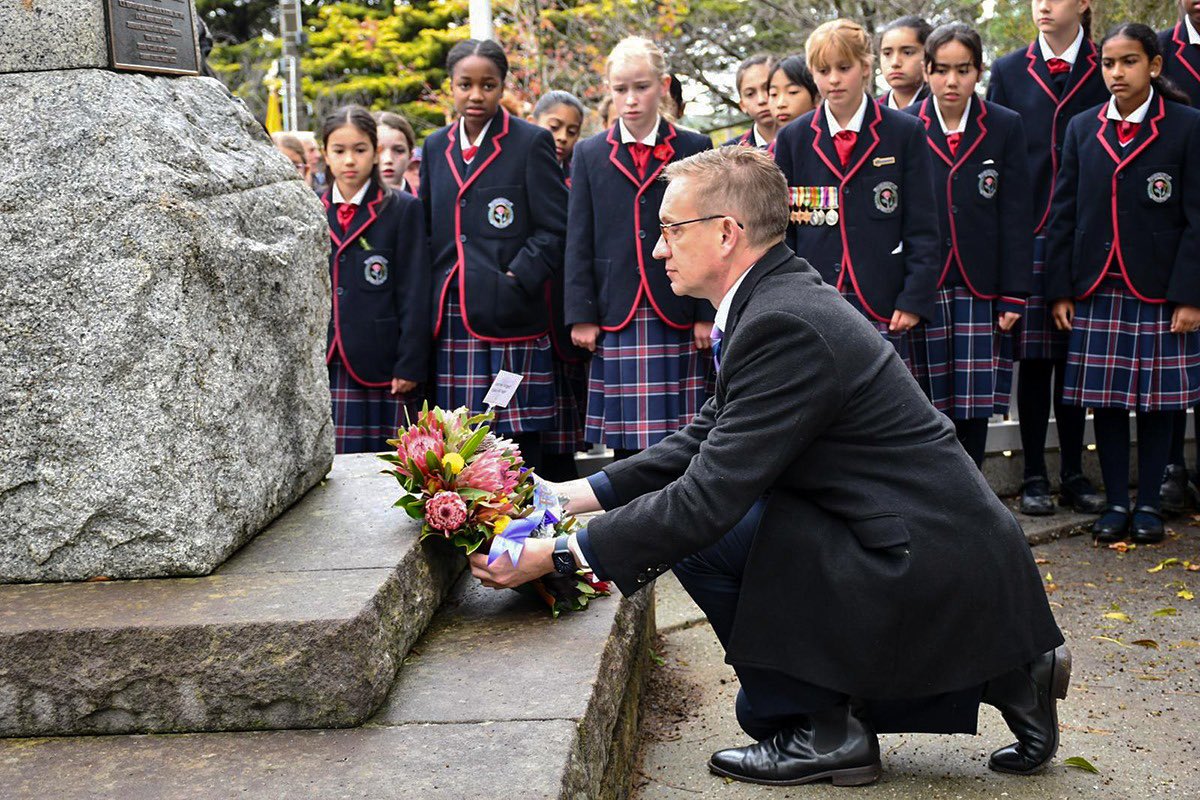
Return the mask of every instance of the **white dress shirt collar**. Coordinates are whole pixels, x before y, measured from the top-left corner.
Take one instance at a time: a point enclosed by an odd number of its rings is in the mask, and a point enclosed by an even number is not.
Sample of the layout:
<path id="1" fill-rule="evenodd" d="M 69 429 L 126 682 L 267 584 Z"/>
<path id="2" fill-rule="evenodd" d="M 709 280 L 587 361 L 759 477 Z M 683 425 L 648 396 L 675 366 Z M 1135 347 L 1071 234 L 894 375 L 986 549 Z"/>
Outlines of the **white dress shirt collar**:
<path id="1" fill-rule="evenodd" d="M 1082 25 L 1078 31 L 1074 41 L 1062 54 L 1056 56 L 1045 38 L 1044 34 L 1039 33 L 1038 39 L 1042 56 L 1044 60 L 1048 61 L 1053 58 L 1058 58 L 1063 60 L 1073 66 L 1078 56 L 1084 38 Z"/>
<path id="2" fill-rule="evenodd" d="M 1185 14 L 1183 18 L 1184 23 L 1187 34 L 1188 42 L 1192 45 L 1200 45 L 1200 34 L 1192 23 L 1189 15 Z"/>
<path id="3" fill-rule="evenodd" d="M 1122 117 L 1118 111 L 1115 97 L 1111 97 L 1107 109 L 1106 116 L 1108 120 L 1117 121 L 1123 121 L 1131 123 L 1141 123 L 1145 120 L 1154 97 L 1154 91 L 1152 87 L 1146 101 L 1126 117 Z"/>
<path id="4" fill-rule="evenodd" d="M 739 277 L 725 295 L 718 306 L 714 322 L 714 327 L 724 332 L 728 319 L 734 297 L 738 289 L 754 266 L 752 263 Z"/>
<path id="5" fill-rule="evenodd" d="M 655 122 L 649 133 L 640 140 L 644 144 L 653 147 L 657 142 L 658 131 L 661 124 L 661 115 L 656 115 Z M 638 141 L 634 135 L 629 130 L 622 119 L 618 119 L 618 125 L 621 144 L 630 144 Z"/>
<path id="6" fill-rule="evenodd" d="M 837 122 L 829 108 L 828 103 L 823 103 L 824 111 L 831 135 L 834 136 L 843 130 L 859 133 L 863 123 L 869 99 L 864 92 L 859 107 L 849 122 L 844 128 Z"/>
<path id="7" fill-rule="evenodd" d="M 331 199 L 334 204 L 342 204 L 348 202 L 353 205 L 361 205 L 370 185 L 371 181 L 369 179 L 349 201 L 344 198 L 335 180 L 333 186 Z"/>
<path id="8" fill-rule="evenodd" d="M 754 146 L 762 148 L 768 146 L 769 142 L 765 137 L 760 134 L 757 122 L 752 127 L 752 142 Z"/>
<path id="9" fill-rule="evenodd" d="M 479 147 L 484 140 L 490 128 L 491 122 L 496 118 L 494 116 L 487 121 L 474 142 L 469 142 L 465 127 L 465 118 L 460 118 L 459 133 L 459 139 L 460 149 L 465 153 L 466 149 L 470 147 Z"/>
<path id="10" fill-rule="evenodd" d="M 954 130 L 949 130 L 942 114 L 936 97 L 932 97 L 934 107 L 938 122 L 944 135 L 955 133 L 964 133 L 971 111 L 973 98 L 969 98 L 958 124 Z"/>

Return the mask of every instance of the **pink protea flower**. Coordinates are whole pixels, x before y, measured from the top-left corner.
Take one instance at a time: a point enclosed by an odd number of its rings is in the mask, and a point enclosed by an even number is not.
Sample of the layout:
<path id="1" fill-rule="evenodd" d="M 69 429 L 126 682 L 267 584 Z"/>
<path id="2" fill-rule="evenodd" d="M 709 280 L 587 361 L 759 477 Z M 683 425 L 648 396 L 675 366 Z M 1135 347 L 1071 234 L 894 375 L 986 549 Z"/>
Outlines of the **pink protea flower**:
<path id="1" fill-rule="evenodd" d="M 500 450 L 487 450 L 476 457 L 458 476 L 458 486 L 482 490 L 494 494 L 502 494 L 506 495 L 514 490 L 520 478 L 519 472 L 504 455 Z"/>
<path id="2" fill-rule="evenodd" d="M 406 459 L 412 458 L 425 475 L 428 471 L 426 454 L 431 451 L 440 460 L 445 452 L 444 441 L 440 430 L 432 430 L 419 426 L 412 426 L 401 435 L 397 452 L 400 457 Z"/>
<path id="3" fill-rule="evenodd" d="M 424 508 L 426 520 L 431 527 L 448 533 L 459 529 L 466 523 L 468 513 L 466 504 L 462 497 L 455 492 L 441 491 L 436 494 L 427 501 Z"/>

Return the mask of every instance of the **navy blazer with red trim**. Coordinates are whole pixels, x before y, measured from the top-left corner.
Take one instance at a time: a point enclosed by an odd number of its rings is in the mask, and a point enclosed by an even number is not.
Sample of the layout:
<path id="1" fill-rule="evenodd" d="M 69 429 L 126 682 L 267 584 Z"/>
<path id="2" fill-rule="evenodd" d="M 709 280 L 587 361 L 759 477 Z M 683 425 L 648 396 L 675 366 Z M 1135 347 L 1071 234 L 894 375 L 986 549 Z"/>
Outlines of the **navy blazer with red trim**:
<path id="1" fill-rule="evenodd" d="M 1074 116 L 1108 99 L 1109 95 L 1102 78 L 1097 47 L 1086 37 L 1069 75 L 1061 98 L 1055 93 L 1051 74 L 1037 42 L 999 58 L 992 66 L 986 99 L 1015 111 L 1020 115 L 1025 129 L 1034 208 L 1035 232 L 1042 233 L 1049 216 L 1054 177 L 1058 169 L 1067 125 Z"/>
<path id="2" fill-rule="evenodd" d="M 909 105 L 900 110 L 907 110 L 918 106 L 931 95 L 929 86 L 926 82 L 918 89 Z M 878 98 L 877 102 L 886 107 L 890 107 L 888 103 L 893 91 L 890 89 Z"/>
<path id="3" fill-rule="evenodd" d="M 904 110 L 923 122 L 931 151 L 942 238 L 940 287 L 950 278 L 953 285 L 965 285 L 976 298 L 999 301 L 999 310 L 1021 312 L 1031 288 L 1033 256 L 1033 212 L 1029 204 L 1030 180 L 1026 161 L 1026 144 L 1020 116 L 1010 110 L 975 97 L 971 103 L 969 115 L 956 155 L 952 156 L 931 98 Z"/>
<path id="4" fill-rule="evenodd" d="M 1118 272 L 1133 295 L 1148 302 L 1200 306 L 1200 111 L 1156 96 L 1132 143 L 1123 149 L 1116 139 L 1115 124 L 1106 118 L 1107 103 L 1078 116 L 1070 123 L 1047 233 L 1047 300 L 1090 296 L 1109 272 Z"/>
<path id="5" fill-rule="evenodd" d="M 710 137 L 678 127 L 663 119 L 644 179 L 639 177 L 628 148 L 621 144 L 617 124 L 577 144 L 573 154 L 566 256 L 566 324 L 592 323 L 607 331 L 621 330 L 630 322 L 644 294 L 661 320 L 673 329 L 688 329 L 697 321 L 712 321 L 716 312 L 709 301 L 677 296 L 671 289 L 662 261 L 651 255 L 659 237 L 659 211 L 666 184 L 657 179 L 667 164 L 712 148 Z"/>
<path id="6" fill-rule="evenodd" d="M 749 130 L 741 134 L 731 137 L 721 144 L 721 146 L 731 146 L 735 145 L 750 146 L 754 146 L 753 139 L 754 125 Z M 758 146 L 758 149 L 767 150 L 770 146 L 770 142 L 766 145 Z"/>
<path id="7" fill-rule="evenodd" d="M 1160 32 L 1158 36 L 1164 59 L 1164 74 L 1191 98 L 1193 107 L 1200 108 L 1200 46 L 1190 44 L 1184 23 L 1181 19 L 1173 28 Z"/>
<path id="8" fill-rule="evenodd" d="M 847 280 L 873 320 L 889 321 L 896 308 L 930 320 L 939 273 L 937 208 L 934 193 L 931 158 L 922 124 L 909 115 L 870 101 L 847 169 L 843 172 L 826 120 L 823 104 L 782 129 L 776 139 L 775 158 L 790 187 L 839 186 L 839 219 L 836 225 L 790 224 L 786 240 L 795 253 L 810 262 L 826 281 L 841 289 Z M 890 209 L 882 194 L 891 188 L 896 200 Z"/>
<path id="9" fill-rule="evenodd" d="M 342 231 L 329 190 L 323 194 L 332 243 L 330 265 L 332 292 L 332 312 L 328 329 L 327 364 L 339 355 L 353 379 L 365 386 L 377 388 L 389 386 L 392 378 L 425 382 L 431 341 L 429 306 L 430 275 L 425 220 L 420 201 L 408 193 L 385 190 L 372 183 L 346 231 Z"/>
<path id="10" fill-rule="evenodd" d="M 433 132 L 424 142 L 419 193 L 425 205 L 432 254 L 434 335 L 440 334 L 447 291 L 457 291 L 466 327 L 474 337 L 490 341 L 524 341 L 546 334 L 551 326 L 546 294 L 548 282 L 561 268 L 566 219 L 566 189 L 550 132 L 499 110 L 469 167 L 462 161 L 458 122 Z"/>
<path id="11" fill-rule="evenodd" d="M 589 358 L 590 352 L 573 344 L 570 333 L 570 326 L 565 323 L 565 271 L 561 270 L 555 274 L 550 284 L 548 297 L 551 308 L 552 323 L 551 338 L 555 356 L 560 360 L 569 363 L 579 363 Z M 571 161 L 561 163 L 565 185 L 569 189 L 571 185 L 570 173 Z"/>

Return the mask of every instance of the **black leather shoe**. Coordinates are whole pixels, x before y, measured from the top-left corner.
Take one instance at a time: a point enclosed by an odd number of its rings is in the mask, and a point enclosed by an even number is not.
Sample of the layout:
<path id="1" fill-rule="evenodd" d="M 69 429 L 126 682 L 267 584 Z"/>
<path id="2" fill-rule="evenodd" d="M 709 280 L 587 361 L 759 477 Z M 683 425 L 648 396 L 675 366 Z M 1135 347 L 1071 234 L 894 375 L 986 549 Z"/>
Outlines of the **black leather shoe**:
<path id="1" fill-rule="evenodd" d="M 1186 466 L 1171 464 L 1166 467 L 1160 491 L 1162 507 L 1162 511 L 1173 514 L 1180 514 L 1185 512 L 1193 505 L 1192 490 L 1188 480 L 1188 474 Z"/>
<path id="2" fill-rule="evenodd" d="M 1053 758 L 1058 748 L 1059 736 L 1057 714 L 1057 700 L 1066 698 L 1071 672 L 1071 654 L 1065 644 L 1035 659 L 1028 665 L 988 682 L 985 688 L 983 700 L 999 709 L 1018 741 L 992 753 L 989 759 L 989 767 L 997 772 L 1026 775 L 1042 771 Z"/>
<path id="3" fill-rule="evenodd" d="M 1130 516 L 1128 507 L 1113 505 L 1107 508 L 1101 517 L 1092 523 L 1091 530 L 1095 542 L 1106 544 L 1121 541 L 1125 538 L 1129 527 Z"/>
<path id="4" fill-rule="evenodd" d="M 1019 508 L 1021 513 L 1032 516 L 1046 516 L 1055 513 L 1055 509 L 1048 479 L 1040 476 L 1025 479 L 1022 485 Z"/>
<path id="5" fill-rule="evenodd" d="M 1165 537 L 1162 513 L 1157 508 L 1147 505 L 1142 505 L 1135 508 L 1130 526 L 1130 536 L 1133 541 L 1140 544 L 1153 544 L 1161 542 Z"/>
<path id="6" fill-rule="evenodd" d="M 713 773 L 741 781 L 770 785 L 797 785 L 828 779 L 836 786 L 866 785 L 877 780 L 882 771 L 877 737 L 869 724 L 855 716 L 848 706 L 840 706 L 831 710 L 808 715 L 807 722 L 797 727 L 786 729 L 765 740 L 749 746 L 718 751 L 711 756 L 708 766 Z"/>
<path id="7" fill-rule="evenodd" d="M 1062 476 L 1059 505 L 1070 508 L 1080 513 L 1089 514 L 1096 514 L 1104 511 L 1106 504 L 1104 496 L 1100 494 L 1088 479 L 1083 474 L 1075 473 Z"/>

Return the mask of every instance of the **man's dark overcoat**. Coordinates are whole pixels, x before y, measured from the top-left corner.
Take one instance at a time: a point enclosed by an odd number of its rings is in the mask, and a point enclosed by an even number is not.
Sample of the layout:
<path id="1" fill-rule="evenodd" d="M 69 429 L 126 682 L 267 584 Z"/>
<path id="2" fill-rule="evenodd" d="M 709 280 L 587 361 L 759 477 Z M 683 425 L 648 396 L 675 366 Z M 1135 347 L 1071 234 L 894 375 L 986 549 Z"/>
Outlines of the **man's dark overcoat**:
<path id="1" fill-rule="evenodd" d="M 727 655 L 729 663 L 767 667 L 860 698 L 920 697 L 982 684 L 1063 642 L 1023 531 L 957 442 L 952 423 L 932 407 L 889 343 L 806 263 L 781 243 L 765 254 L 748 274 L 735 295 L 724 335 L 716 392 L 692 424 L 638 455 L 604 468 L 621 507 L 590 521 L 586 536 L 600 573 L 630 594 L 681 559 L 719 540 L 764 493 L 769 498 L 745 571 L 737 616 Z"/>

